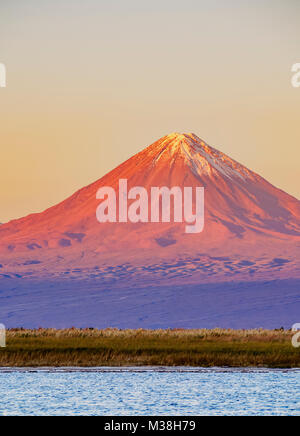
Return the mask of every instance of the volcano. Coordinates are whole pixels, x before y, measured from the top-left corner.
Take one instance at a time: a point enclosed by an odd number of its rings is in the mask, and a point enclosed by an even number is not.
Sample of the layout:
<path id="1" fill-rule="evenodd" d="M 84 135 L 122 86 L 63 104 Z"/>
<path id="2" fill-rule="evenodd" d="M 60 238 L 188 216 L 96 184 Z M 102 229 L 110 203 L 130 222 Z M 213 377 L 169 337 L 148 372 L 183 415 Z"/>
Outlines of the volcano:
<path id="1" fill-rule="evenodd" d="M 275 187 L 260 176 L 209 145 L 194 134 L 173 133 L 162 138 L 125 162 L 94 183 L 80 190 L 63 202 L 43 212 L 1 225 L 0 230 L 0 288 L 8 292 L 11 288 L 17 293 L 30 288 L 39 302 L 38 289 L 45 289 L 44 304 L 54 295 L 49 286 L 56 289 L 73 287 L 79 294 L 72 297 L 72 304 L 79 307 L 82 299 L 87 297 L 87 287 L 103 297 L 105 291 L 120 293 L 120 301 L 126 297 L 126 290 L 141 289 L 135 297 L 139 299 L 146 293 L 147 304 L 151 304 L 151 297 L 160 290 L 172 287 L 182 292 L 185 286 L 205 290 L 224 285 L 219 289 L 234 288 L 240 283 L 264 290 L 270 282 L 277 282 L 274 286 L 282 297 L 282 286 L 286 289 L 300 278 L 299 252 L 300 248 L 300 201 Z M 102 187 L 112 187 L 118 193 L 119 180 L 127 179 L 128 189 L 143 186 L 149 193 L 152 187 L 203 187 L 205 191 L 205 224 L 202 233 L 189 234 L 185 232 L 185 222 L 116 222 L 99 223 L 95 216 L 98 205 L 97 192 Z M 22 308 L 32 296 L 31 292 L 23 294 Z M 135 319 L 136 325 L 143 325 L 143 315 Z M 42 320 L 38 317 L 42 326 L 45 319 L 55 320 L 55 315 L 48 319 L 44 313 Z M 181 325 L 196 325 L 188 318 Z M 146 317 L 151 326 L 151 312 Z M 98 314 L 93 312 L 93 319 L 98 319 Z M 178 294 L 169 295 L 170 301 Z M 166 325 L 155 321 L 153 325 Z M 296 290 L 289 304 L 297 294 Z M 127 327 L 125 310 L 124 322 Z"/>

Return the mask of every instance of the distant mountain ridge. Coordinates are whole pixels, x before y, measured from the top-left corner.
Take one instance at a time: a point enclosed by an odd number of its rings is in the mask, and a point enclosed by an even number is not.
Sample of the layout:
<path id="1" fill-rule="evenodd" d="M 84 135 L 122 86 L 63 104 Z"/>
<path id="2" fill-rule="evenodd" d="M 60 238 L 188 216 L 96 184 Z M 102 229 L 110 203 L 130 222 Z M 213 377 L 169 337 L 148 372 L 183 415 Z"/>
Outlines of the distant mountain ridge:
<path id="1" fill-rule="evenodd" d="M 273 186 L 260 176 L 209 145 L 192 133 L 185 134 L 173 133 L 160 139 L 113 170 L 96 182 L 80 190 L 63 202 L 41 213 L 36 214 L 1 225 L 0 234 L 0 262 L 3 266 L 0 274 L 11 277 L 47 277 L 100 278 L 108 283 L 113 282 L 123 283 L 133 280 L 142 284 L 163 283 L 167 280 L 175 283 L 232 280 L 261 280 L 269 277 L 286 278 L 300 277 L 299 259 L 300 239 L 300 201 Z M 117 188 L 119 179 L 128 179 L 128 187 L 141 186 L 149 190 L 153 186 L 205 187 L 205 228 L 201 234 L 186 235 L 183 223 L 112 223 L 100 224 L 96 219 L 96 209 L 99 203 L 95 195 L 101 185 Z"/>

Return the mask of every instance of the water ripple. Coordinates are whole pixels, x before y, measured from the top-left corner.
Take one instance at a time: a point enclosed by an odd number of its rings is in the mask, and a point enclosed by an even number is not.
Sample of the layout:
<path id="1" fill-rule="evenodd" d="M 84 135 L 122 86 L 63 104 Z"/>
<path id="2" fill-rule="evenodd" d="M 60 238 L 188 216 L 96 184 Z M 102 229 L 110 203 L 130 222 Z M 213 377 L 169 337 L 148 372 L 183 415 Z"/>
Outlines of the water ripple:
<path id="1" fill-rule="evenodd" d="M 300 370 L 235 369 L 223 368 L 206 369 L 200 368 L 119 368 L 60 369 L 46 368 L 39 370 L 32 368 L 18 370 L 8 368 L 0 370 L 0 415 L 161 415 L 199 415 L 300 415 Z"/>

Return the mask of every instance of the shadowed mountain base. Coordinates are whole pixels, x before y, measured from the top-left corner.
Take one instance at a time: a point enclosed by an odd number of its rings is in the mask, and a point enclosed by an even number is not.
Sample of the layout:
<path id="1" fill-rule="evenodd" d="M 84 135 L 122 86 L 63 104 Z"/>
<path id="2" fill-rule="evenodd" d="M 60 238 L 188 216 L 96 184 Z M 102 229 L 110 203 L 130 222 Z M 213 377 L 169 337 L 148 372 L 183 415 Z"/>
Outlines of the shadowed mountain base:
<path id="1" fill-rule="evenodd" d="M 283 327 L 290 328 L 295 323 L 300 321 L 300 301 L 299 296 L 300 280 L 280 280 L 256 282 L 224 283 L 176 286 L 129 287 L 120 289 L 111 285 L 106 285 L 96 280 L 81 280 L 49 281 L 2 279 L 0 287 L 0 321 L 8 328 L 18 327 L 31 328 L 45 327 L 68 328 L 74 326 L 80 328 L 92 327 L 97 328 L 115 327 L 124 329 L 129 328 L 216 328 L 264 328 L 271 329 Z"/>

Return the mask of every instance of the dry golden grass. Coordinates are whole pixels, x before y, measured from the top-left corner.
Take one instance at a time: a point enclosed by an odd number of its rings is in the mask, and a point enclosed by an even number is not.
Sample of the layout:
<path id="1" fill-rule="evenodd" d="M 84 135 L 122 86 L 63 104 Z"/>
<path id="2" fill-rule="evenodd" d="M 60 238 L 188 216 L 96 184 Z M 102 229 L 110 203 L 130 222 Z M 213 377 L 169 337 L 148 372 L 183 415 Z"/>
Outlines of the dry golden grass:
<path id="1" fill-rule="evenodd" d="M 218 329 L 208 330 L 204 329 L 192 330 L 175 329 L 171 330 L 120 330 L 111 328 L 103 330 L 89 329 L 73 329 L 64 330 L 46 329 L 32 330 L 14 329 L 7 331 L 7 348 L 0 350 L 0 366 L 4 367 L 13 366 L 112 366 L 138 366 L 143 365 L 188 366 L 224 366 L 239 367 L 254 366 L 277 367 L 300 367 L 300 350 L 292 347 L 291 342 L 292 332 L 280 330 L 226 330 Z"/>

